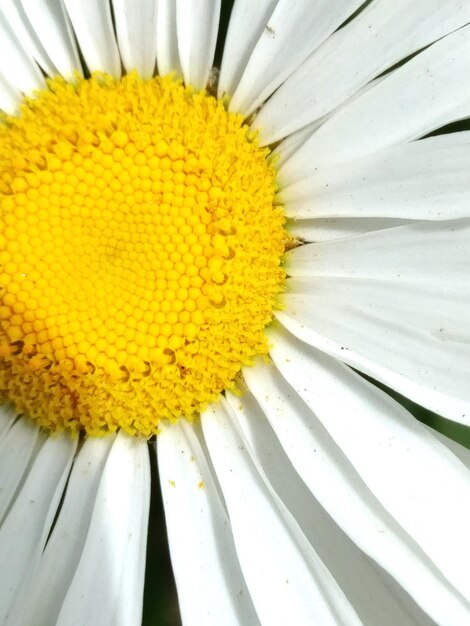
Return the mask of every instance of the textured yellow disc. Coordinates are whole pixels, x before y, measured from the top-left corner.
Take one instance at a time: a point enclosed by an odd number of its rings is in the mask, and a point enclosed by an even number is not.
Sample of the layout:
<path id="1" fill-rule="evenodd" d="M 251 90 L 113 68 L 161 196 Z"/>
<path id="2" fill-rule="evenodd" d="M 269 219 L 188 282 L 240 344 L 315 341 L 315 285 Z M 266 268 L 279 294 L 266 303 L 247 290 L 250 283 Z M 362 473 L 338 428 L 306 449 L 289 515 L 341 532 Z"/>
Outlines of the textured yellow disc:
<path id="1" fill-rule="evenodd" d="M 49 429 L 100 435 L 121 428 L 132 434 L 156 434 L 161 419 L 192 418 L 233 384 L 241 366 L 267 350 L 264 328 L 270 321 L 285 277 L 280 263 L 286 242 L 283 215 L 274 205 L 275 172 L 240 116 L 227 113 L 222 103 L 206 93 L 197 93 L 168 77 L 143 80 L 133 73 L 119 80 L 101 74 L 69 84 L 59 78 L 49 81 L 48 89 L 25 101 L 17 118 L 5 116 L 0 127 L 0 388 L 2 397 Z"/>

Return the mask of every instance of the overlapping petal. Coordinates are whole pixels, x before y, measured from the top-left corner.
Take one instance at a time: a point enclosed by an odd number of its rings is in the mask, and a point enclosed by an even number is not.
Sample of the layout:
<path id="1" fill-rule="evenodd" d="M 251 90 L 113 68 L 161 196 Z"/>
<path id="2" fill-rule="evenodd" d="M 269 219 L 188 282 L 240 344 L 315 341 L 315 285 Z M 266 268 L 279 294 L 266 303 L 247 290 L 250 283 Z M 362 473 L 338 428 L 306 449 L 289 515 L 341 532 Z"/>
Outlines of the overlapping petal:
<path id="1" fill-rule="evenodd" d="M 333 3 L 329 0 L 318 0 L 313 4 L 308 0 L 300 0 L 294 3 L 289 0 L 279 0 L 268 20 L 265 19 L 264 27 L 244 69 L 230 102 L 230 109 L 247 115 L 252 112 L 269 97 L 312 51 L 316 48 L 360 6 L 361 0 L 337 0 Z M 233 29 L 237 28 L 235 20 L 243 19 L 243 11 L 234 13 L 234 22 Z M 258 18 L 254 24 L 258 31 L 261 25 Z M 250 46 L 250 38 L 245 42 Z M 246 39 L 242 33 L 241 38 Z M 230 54 L 229 48 L 226 55 Z M 251 30 L 247 33 L 252 34 Z"/>
<path id="2" fill-rule="evenodd" d="M 115 77 L 121 77 L 121 60 L 114 32 L 110 2 L 97 2 L 93 0 L 82 0 L 78 3 L 74 0 L 63 0 L 85 61 L 90 71 L 98 71 L 105 72 Z"/>
<path id="3" fill-rule="evenodd" d="M 405 591 L 350 540 L 321 505 L 295 470 L 261 407 L 248 390 L 244 389 L 242 397 L 227 394 L 227 399 L 241 429 L 250 446 L 250 451 L 269 478 L 271 485 L 292 514 L 307 538 L 339 584 L 364 624 L 382 624 L 388 626 L 431 623 L 430 619 L 415 603 Z M 264 407 L 268 412 L 277 405 L 266 400 Z M 323 480 L 328 489 L 328 474 L 320 473 L 319 480 Z M 257 386 L 256 377 L 263 372 L 254 370 L 252 381 Z M 262 384 L 258 391 L 260 396 L 268 389 Z"/>
<path id="4" fill-rule="evenodd" d="M 63 601 L 74 575 L 82 553 L 83 547 L 89 528 L 91 515 L 94 505 L 98 486 L 113 438 L 104 439 L 88 439 L 77 455 L 72 468 L 60 512 L 46 546 L 31 577 L 23 581 L 17 593 L 18 600 L 10 612 L 6 624 L 56 624 Z"/>
<path id="5" fill-rule="evenodd" d="M 23 598 L 17 595 L 22 585 L 31 578 L 32 574 L 38 563 L 57 511 L 76 448 L 76 441 L 65 435 L 54 438 L 47 438 L 30 467 L 24 482 L 0 528 L 0 563 L 8 565 L 8 576 L 5 568 L 0 579 L 0 621 L 5 622 L 15 602 L 21 602 Z"/>
<path id="6" fill-rule="evenodd" d="M 25 16 L 36 36 L 35 45 L 33 49 L 33 56 L 46 72 L 50 75 L 60 73 L 67 79 L 72 80 L 75 73 L 82 73 L 77 49 L 70 22 L 66 13 L 63 0 L 20 0 Z M 43 45 L 47 57 L 40 51 Z M 27 41 L 32 39 L 31 34 Z M 26 19 L 23 23 L 27 26 Z"/>
<path id="7" fill-rule="evenodd" d="M 45 81 L 38 67 L 21 44 L 11 25 L 4 14 L 0 10 L 0 57 L 9 61 L 3 62 L 0 67 L 0 83 L 2 87 L 0 95 L 2 108 L 8 112 L 15 113 L 20 101 L 16 99 L 21 93 L 31 95 L 34 90 L 44 88 Z"/>
<path id="8" fill-rule="evenodd" d="M 431 617 L 439 623 L 445 624 L 447 619 L 456 624 L 466 624 L 470 614 L 470 605 L 400 523 L 373 493 L 348 457 L 321 421 L 324 417 L 313 413 L 299 395 L 298 390 L 293 388 L 273 366 L 260 365 L 244 371 L 246 380 L 294 467 L 312 493 L 348 536 L 364 551 L 384 567 Z M 278 345 L 279 363 L 286 367 L 294 367 L 299 375 L 300 363 L 306 368 L 306 361 L 296 362 L 289 360 L 297 355 L 297 346 L 288 338 Z M 377 415 L 378 404 L 390 407 L 391 400 L 385 396 L 378 395 L 370 409 L 373 416 L 380 422 L 380 408 Z M 356 442 L 354 424 L 343 411 L 337 417 Z M 318 389 L 310 382 L 308 387 L 304 382 L 301 389 L 302 393 L 314 396 Z M 368 404 L 367 394 L 362 393 L 355 399 L 356 403 Z M 456 577 L 460 574 L 463 565 L 457 557 L 454 564 Z M 305 376 L 315 376 L 315 371 L 306 369 Z M 381 447 L 376 447 L 372 456 L 380 455 Z M 385 441 L 383 445 L 394 446 L 394 441 Z M 393 494 L 400 490 L 398 484 Z M 331 395 L 331 387 L 325 390 Z M 275 333 L 277 339 L 283 334 Z M 319 386 L 324 381 L 319 377 Z M 388 480 L 394 479 L 392 473 Z"/>
<path id="9" fill-rule="evenodd" d="M 470 555 L 464 555 L 468 545 L 465 539 L 470 521 L 470 476 L 465 467 L 416 420 L 392 399 L 338 361 L 273 330 L 271 356 L 282 374 L 321 422 L 370 490 L 384 507 L 439 568 L 465 598 L 470 598 L 469 582 L 466 573 L 466 564 Z M 441 536 L 442 527 L 449 530 L 445 537 Z"/>
<path id="10" fill-rule="evenodd" d="M 18 419 L 7 431 L 4 436 L 0 437 L 0 523 L 2 522 L 27 471 L 29 465 L 43 442 L 43 438 L 40 434 L 38 427 L 23 419 Z"/>
<path id="11" fill-rule="evenodd" d="M 470 225 L 468 219 L 448 222 L 424 222 L 364 234 L 342 240 L 306 245 L 291 254 L 289 263 L 293 276 L 288 282 L 288 289 L 285 297 L 286 309 L 276 314 L 283 324 L 298 337 L 372 376 L 428 408 L 462 423 L 469 424 L 470 402 L 468 375 L 470 329 L 468 311 L 470 299 L 468 264 Z"/>
<path id="12" fill-rule="evenodd" d="M 118 623 L 134 626 L 141 624 L 142 606 L 142 591 L 144 581 L 150 486 L 150 472 L 148 448 L 145 441 L 119 433 L 113 444 L 103 469 L 92 510 L 89 527 L 77 567 L 60 610 L 57 621 L 57 626 L 113 626 Z"/>
<path id="13" fill-rule="evenodd" d="M 470 216 L 470 177 L 467 169 L 470 158 L 470 131 L 437 136 L 420 141 L 401 144 L 364 157 L 346 161 L 330 167 L 326 167 L 308 177 L 281 190 L 278 199 L 284 206 L 287 217 L 298 219 L 362 218 L 432 220 L 446 220 Z"/>
<path id="14" fill-rule="evenodd" d="M 305 242 L 317 242 L 348 238 L 357 235 L 407 224 L 411 220 L 406 220 L 390 218 L 320 218 L 318 219 L 308 219 L 290 220 L 288 223 L 289 232 Z"/>
<path id="15" fill-rule="evenodd" d="M 464 78 L 470 70 L 470 25 L 440 40 L 413 58 L 370 89 L 341 108 L 280 167 L 279 174 L 281 185 L 287 186 L 312 174 L 319 168 L 339 163 L 375 152 L 381 149 L 418 138 L 446 124 L 470 116 L 470 85 Z"/>
<path id="16" fill-rule="evenodd" d="M 37 36 L 23 8 L 22 0 L 5 0 L 1 5 L 0 10 L 16 34 L 20 44 L 31 57 L 36 60 L 46 73 L 54 73 L 54 67 L 45 49 L 43 44 Z"/>
<path id="17" fill-rule="evenodd" d="M 226 503 L 240 565 L 261 623 L 281 626 L 294 616 L 298 624 L 307 624 L 317 620 L 326 625 L 339 623 L 360 624 L 356 613 L 332 576 L 307 540 L 293 517 L 273 489 L 249 448 L 228 405 L 222 401 L 202 416 L 202 425 L 205 438 Z"/>
<path id="18" fill-rule="evenodd" d="M 297 69 L 265 104 L 254 122 L 254 128 L 259 129 L 265 142 L 270 143 L 280 139 L 327 114 L 342 104 L 368 82 L 406 57 L 470 22 L 470 6 L 460 0 L 450 0 L 444 3 L 439 0 L 411 3 L 407 0 L 377 0 L 370 4 L 343 28 L 336 32 Z"/>
<path id="19" fill-rule="evenodd" d="M 218 93 L 221 98 L 234 93 L 255 46 L 261 35 L 276 5 L 279 0 L 259 0 L 255 2 L 248 0 L 236 0 L 233 5 L 224 48 L 224 53 L 218 86 Z"/>
<path id="20" fill-rule="evenodd" d="M 259 622 L 241 572 L 232 537 L 229 517 L 205 453 L 193 426 L 183 422 L 165 429 L 158 437 L 158 459 L 161 485 L 168 528 L 170 550 L 180 601 L 180 609 L 184 623 L 203 626 L 218 625 L 222 622 L 228 626 L 259 626 Z"/>

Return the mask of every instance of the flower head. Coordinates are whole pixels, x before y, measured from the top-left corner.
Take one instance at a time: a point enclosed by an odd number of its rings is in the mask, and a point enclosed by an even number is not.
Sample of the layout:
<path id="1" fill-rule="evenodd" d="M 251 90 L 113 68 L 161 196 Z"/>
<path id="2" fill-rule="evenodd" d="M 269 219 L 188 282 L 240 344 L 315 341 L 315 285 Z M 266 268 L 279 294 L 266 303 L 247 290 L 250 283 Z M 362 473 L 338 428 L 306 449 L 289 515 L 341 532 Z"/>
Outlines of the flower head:
<path id="1" fill-rule="evenodd" d="M 470 131 L 444 133 L 443 126 L 470 117 L 470 7 L 457 0 L 424 2 L 339 0 L 258 2 L 234 1 L 220 68 L 213 68 L 221 3 L 214 0 L 122 0 L 41 2 L 5 2 L 0 9 L 0 107 L 2 111 L 0 159 L 0 388 L 4 404 L 0 418 L 0 618 L 2 625 L 140 625 L 151 478 L 149 453 L 156 456 L 183 623 L 280 626 L 294 620 L 296 624 L 469 624 L 468 533 L 470 519 L 469 450 L 424 426 L 370 379 L 451 420 L 469 425 Z"/>

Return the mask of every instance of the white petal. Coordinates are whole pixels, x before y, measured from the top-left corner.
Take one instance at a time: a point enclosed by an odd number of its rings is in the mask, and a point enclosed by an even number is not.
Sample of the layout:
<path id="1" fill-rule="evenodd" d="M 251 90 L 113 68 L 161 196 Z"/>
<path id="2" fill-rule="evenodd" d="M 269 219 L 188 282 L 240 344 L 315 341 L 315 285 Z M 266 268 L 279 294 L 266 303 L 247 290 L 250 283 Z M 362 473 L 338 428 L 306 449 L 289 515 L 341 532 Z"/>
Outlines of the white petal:
<path id="1" fill-rule="evenodd" d="M 329 114 L 325 115 L 297 131 L 296 131 L 280 141 L 272 151 L 270 158 L 275 158 L 276 170 L 280 168 L 328 119 L 338 111 L 336 109 Z M 384 77 L 379 77 L 365 86 L 348 99 L 348 103 L 352 101 L 371 89 L 384 80 Z M 262 129 L 257 129 L 256 116 L 250 126 L 255 130 L 260 131 L 260 141 L 263 143 Z"/>
<path id="2" fill-rule="evenodd" d="M 454 455 L 458 457 L 463 464 L 470 470 L 470 449 L 453 440 L 441 433 L 426 425 L 424 426 L 432 436 L 439 440 L 444 445 L 451 450 Z"/>
<path id="3" fill-rule="evenodd" d="M 6 113 L 14 116 L 17 112 L 22 98 L 21 94 L 17 88 L 10 84 L 6 82 L 5 78 L 0 74 L 0 109 Z"/>
<path id="4" fill-rule="evenodd" d="M 264 142 L 270 143 L 278 140 L 332 111 L 373 78 L 414 52 L 423 48 L 447 34 L 470 22 L 470 5 L 460 0 L 429 0 L 411 3 L 407 0 L 378 0 L 369 5 L 352 21 L 333 35 L 300 66 L 286 81 L 260 111 L 254 126 L 261 129 Z"/>
<path id="5" fill-rule="evenodd" d="M 137 70 L 144 79 L 152 76 L 155 70 L 157 29 L 156 23 L 157 13 L 157 0 L 141 0 L 137 8 L 135 0 L 113 0 L 113 4 L 117 36 L 122 62 L 127 71 Z"/>
<path id="6" fill-rule="evenodd" d="M 332 219 L 327 218 L 323 219 L 307 219 L 289 220 L 287 224 L 287 228 L 290 233 L 308 242 L 328 241 L 346 238 L 361 234 L 407 224 L 410 220 L 404 220 L 388 218 L 346 218 Z"/>
<path id="7" fill-rule="evenodd" d="M 197 91 L 205 88 L 208 81 L 214 57 L 219 23 L 221 0 L 177 0 L 177 27 L 179 55 L 185 83 L 193 86 Z"/>
<path id="8" fill-rule="evenodd" d="M 0 523 L 1 523 L 23 479 L 25 473 L 37 448 L 39 432 L 39 428 L 29 420 L 19 418 L 12 426 L 0 441 Z"/>
<path id="9" fill-rule="evenodd" d="M 276 168 L 280 168 L 283 163 L 298 150 L 324 122 L 324 120 L 320 120 L 320 123 L 314 123 L 305 127 L 282 140 L 272 152 L 272 156 L 277 160 L 275 162 Z"/>
<path id="10" fill-rule="evenodd" d="M 316 48 L 361 4 L 361 0 L 337 0 L 333 3 L 329 0 L 318 0 L 314 3 L 308 0 L 299 1 L 294 3 L 290 0 L 280 0 L 268 21 L 252 53 L 231 101 L 229 109 L 247 115 L 252 112 L 278 88 L 282 83 L 306 58 Z"/>
<path id="11" fill-rule="evenodd" d="M 23 9 L 22 0 L 2 0 L 0 10 L 4 15 L 12 30 L 15 33 L 18 40 L 31 59 L 35 59 L 36 61 L 48 75 L 54 74 L 54 66 L 44 48 L 43 44 L 37 36 L 28 18 Z"/>
<path id="12" fill-rule="evenodd" d="M 443 220 L 470 216 L 470 177 L 468 172 L 470 160 L 470 131 L 443 135 L 388 148 L 378 153 L 324 168 L 305 179 L 283 189 L 278 196 L 278 201 L 284 204 L 286 215 L 295 219 L 314 218 L 359 218 L 363 217 L 429 220 Z"/>
<path id="13" fill-rule="evenodd" d="M 331 115 L 326 115 L 289 135 L 278 144 L 271 153 L 270 156 L 273 160 L 277 169 L 279 169 L 311 136 L 325 123 L 328 118 L 337 111 L 333 111 Z M 380 77 L 369 83 L 352 96 L 348 101 L 349 102 L 378 85 L 384 78 Z M 251 125 L 255 130 L 257 116 Z"/>
<path id="14" fill-rule="evenodd" d="M 0 11 L 0 74 L 1 82 L 11 87 L 10 96 L 17 90 L 29 95 L 35 91 L 45 88 L 45 82 L 37 65 L 29 56 L 21 44 L 4 15 Z"/>
<path id="15" fill-rule="evenodd" d="M 41 44 L 44 48 L 56 71 L 52 71 L 53 75 L 57 71 L 67 79 L 71 80 L 76 72 L 81 72 L 81 66 L 70 23 L 62 0 L 21 0 L 25 12 Z M 50 74 L 50 70 L 47 66 L 43 68 Z M 42 59 L 36 57 L 39 64 Z"/>
<path id="16" fill-rule="evenodd" d="M 39 559 L 45 544 L 59 504 L 76 447 L 76 443 L 68 435 L 60 435 L 53 438 L 48 438 L 37 455 L 22 488 L 0 529 L 0 563 L 8 565 L 8 576 L 0 577 L 0 622 L 4 623 L 19 587 L 29 578 Z"/>
<path id="17" fill-rule="evenodd" d="M 249 387 L 262 408 L 292 464 L 313 494 L 341 528 L 359 547 L 388 571 L 423 609 L 439 623 L 465 626 L 469 622 L 470 606 L 450 584 L 426 555 L 383 508 L 358 475 L 354 467 L 346 458 L 316 417 L 282 377 L 274 366 L 267 366 L 260 361 L 253 368 L 245 368 L 243 373 Z M 355 427 L 351 424 L 352 434 Z"/>
<path id="18" fill-rule="evenodd" d="M 281 140 L 272 151 L 269 158 L 275 158 L 275 163 L 276 169 L 280 169 L 283 164 L 294 154 L 295 154 L 302 145 L 333 115 L 342 107 L 337 107 L 339 108 L 311 123 Z M 383 81 L 385 77 L 379 77 L 369 83 L 348 99 L 347 103 L 351 102 L 361 96 L 368 91 L 372 89 L 378 84 Z M 255 116 L 251 126 L 256 132 L 257 123 L 256 125 L 257 116 Z M 261 131 L 260 138 L 261 143 L 263 144 L 262 128 L 257 131 Z"/>
<path id="19" fill-rule="evenodd" d="M 360 623 L 352 608 L 328 571 L 316 554 L 285 506 L 273 490 L 260 467 L 252 456 L 228 405 L 222 400 L 218 404 L 204 413 L 202 419 L 204 435 L 226 503 L 231 523 L 239 561 L 261 623 L 271 626 L 285 626 L 294 615 L 297 624 L 321 623 L 322 625 L 344 623 L 349 625 Z"/>
<path id="20" fill-rule="evenodd" d="M 285 298 L 286 310 L 276 314 L 282 323 L 298 337 L 368 374 L 429 409 L 462 423 L 470 424 L 470 388 L 468 384 L 468 364 L 470 360 L 470 282 L 468 267 L 470 225 L 468 219 L 451 222 L 428 222 L 379 231 L 335 242 L 309 244 L 292 255 L 288 271 L 303 276 L 289 279 Z"/>
<path id="21" fill-rule="evenodd" d="M 241 572 L 231 534 L 228 516 L 216 486 L 202 448 L 192 425 L 184 422 L 163 429 L 157 439 L 159 472 L 165 510 L 172 564 L 175 574 L 183 623 L 204 626 L 238 626 L 255 626 L 259 623 Z"/>
<path id="22" fill-rule="evenodd" d="M 254 454 L 266 473 L 272 486 L 293 515 L 307 538 L 328 568 L 355 609 L 364 624 L 387 626 L 411 626 L 431 624 L 429 619 L 397 584 L 393 579 L 388 576 L 346 536 L 318 502 L 297 474 L 282 448 L 275 434 L 255 399 L 247 390 L 243 390 L 242 396 L 236 396 L 227 392 L 227 399 Z"/>
<path id="23" fill-rule="evenodd" d="M 147 442 L 119 433 L 114 442 L 106 462 L 98 489 L 88 532 L 78 566 L 66 596 L 56 626 L 114 626 L 121 623 L 127 626 L 140 625 L 141 621 L 150 489 L 150 472 Z"/>
<path id="24" fill-rule="evenodd" d="M 7 433 L 17 417 L 17 413 L 15 409 L 11 405 L 7 404 L 0 404 L 0 442 Z"/>
<path id="25" fill-rule="evenodd" d="M 372 280 L 389 281 L 391 290 L 395 284 L 410 283 L 433 285 L 462 291 L 470 289 L 470 219 L 442 222 L 418 222 L 378 232 L 366 233 L 343 241 L 319 242 L 298 247 L 286 254 L 285 265 L 287 273 L 292 276 L 333 277 L 347 277 L 353 280 L 366 278 Z"/>
<path id="26" fill-rule="evenodd" d="M 105 438 L 87 439 L 78 453 L 71 471 L 63 503 L 50 537 L 31 580 L 27 580 L 17 595 L 17 601 L 9 616 L 6 626 L 44 624 L 56 624 L 62 603 L 77 567 L 88 531 L 98 486 L 108 453 L 114 437 Z"/>
<path id="27" fill-rule="evenodd" d="M 176 8 L 177 4 L 176 0 L 158 0 L 157 9 L 157 38 L 156 42 L 157 48 L 157 59 L 158 71 L 160 75 L 173 74 L 178 77 L 182 76 L 181 64 L 179 58 L 176 13 Z"/>
<path id="28" fill-rule="evenodd" d="M 111 14 L 111 8 L 109 2 L 96 2 L 96 0 L 63 0 L 68 13 L 82 53 L 89 70 L 105 72 L 117 78 L 121 76 L 121 62 L 117 45 L 115 38 Z"/>
<path id="29" fill-rule="evenodd" d="M 278 0 L 259 0 L 255 3 L 251 0 L 235 0 L 232 9 L 225 42 L 221 69 L 218 86 L 218 93 L 220 98 L 233 94 L 253 50 L 264 29 L 265 25 L 268 21 Z"/>
<path id="30" fill-rule="evenodd" d="M 343 107 L 324 124 L 281 168 L 279 173 L 282 186 L 286 186 L 311 174 L 318 168 L 375 152 L 383 148 L 418 138 L 450 122 L 470 116 L 470 82 L 462 79 L 470 70 L 470 25 L 442 39 L 419 54 L 362 95 L 354 99 Z"/>
<path id="31" fill-rule="evenodd" d="M 468 576 L 468 563 L 470 559 L 470 544 L 467 539 L 470 525 L 470 473 L 449 450 L 428 433 L 424 427 L 393 399 L 341 363 L 293 338 L 288 339 L 274 329 L 269 335 L 272 346 L 270 353 L 277 368 L 318 418 L 372 492 L 386 509 L 432 560 L 465 598 L 470 598 L 470 580 Z"/>

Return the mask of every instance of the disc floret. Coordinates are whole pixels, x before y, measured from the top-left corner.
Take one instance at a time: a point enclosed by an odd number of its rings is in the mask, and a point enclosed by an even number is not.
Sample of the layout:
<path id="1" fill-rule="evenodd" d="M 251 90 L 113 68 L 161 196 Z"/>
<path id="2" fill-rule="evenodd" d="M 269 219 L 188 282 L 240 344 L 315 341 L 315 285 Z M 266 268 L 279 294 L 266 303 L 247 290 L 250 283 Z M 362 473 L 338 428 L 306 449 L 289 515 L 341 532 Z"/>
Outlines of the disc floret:
<path id="1" fill-rule="evenodd" d="M 132 73 L 119 80 L 101 74 L 69 84 L 59 77 L 49 81 L 48 89 L 25 101 L 17 117 L 5 116 L 0 129 L 0 214 L 0 387 L 2 396 L 47 428 L 98 435 L 122 428 L 131 434 L 156 434 L 161 419 L 193 418 L 225 389 L 232 388 L 240 367 L 268 350 L 263 330 L 270 320 L 285 278 L 280 263 L 286 240 L 282 211 L 274 205 L 276 173 L 240 116 L 227 113 L 222 103 L 206 93 L 197 93 L 169 77 L 144 80 Z"/>

